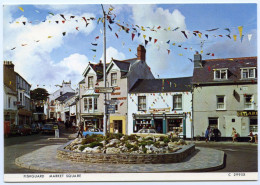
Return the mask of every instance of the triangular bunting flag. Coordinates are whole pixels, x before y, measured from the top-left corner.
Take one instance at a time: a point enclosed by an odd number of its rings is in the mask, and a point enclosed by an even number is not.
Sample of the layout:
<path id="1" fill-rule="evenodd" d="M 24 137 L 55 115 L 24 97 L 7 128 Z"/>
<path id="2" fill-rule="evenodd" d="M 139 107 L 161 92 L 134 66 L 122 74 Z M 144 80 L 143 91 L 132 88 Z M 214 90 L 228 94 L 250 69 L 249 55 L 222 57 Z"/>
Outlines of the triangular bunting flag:
<path id="1" fill-rule="evenodd" d="M 248 39 L 250 43 L 252 36 L 252 34 L 248 34 Z"/>
<path id="2" fill-rule="evenodd" d="M 63 34 L 64 37 L 66 34 L 66 32 L 61 33 Z"/>
<path id="3" fill-rule="evenodd" d="M 186 38 L 187 40 L 188 38 L 186 34 L 185 31 L 181 31 L 184 35 Z"/>
<path id="4" fill-rule="evenodd" d="M 158 42 L 157 41 L 157 39 L 154 39 L 154 43 Z"/>
<path id="5" fill-rule="evenodd" d="M 148 41 L 146 39 L 145 42 L 145 47 L 147 45 Z"/>
<path id="6" fill-rule="evenodd" d="M 133 34 L 132 32 L 132 42 L 135 36 L 134 32 Z"/>
<path id="7" fill-rule="evenodd" d="M 233 35 L 234 41 L 236 41 L 237 37 L 237 35 Z"/>
<path id="8" fill-rule="evenodd" d="M 239 26 L 238 28 L 240 36 L 241 39 L 242 35 L 243 26 Z"/>

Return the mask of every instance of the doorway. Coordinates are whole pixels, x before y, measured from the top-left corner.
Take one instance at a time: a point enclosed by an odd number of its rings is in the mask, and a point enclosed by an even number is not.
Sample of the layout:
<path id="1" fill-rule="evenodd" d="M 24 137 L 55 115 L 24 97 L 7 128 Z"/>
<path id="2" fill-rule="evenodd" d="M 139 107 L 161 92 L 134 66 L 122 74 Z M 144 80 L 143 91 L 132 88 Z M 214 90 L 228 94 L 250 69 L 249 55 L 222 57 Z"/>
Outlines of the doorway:
<path id="1" fill-rule="evenodd" d="M 155 119 L 154 122 L 155 126 L 155 130 L 159 133 L 163 133 L 163 120 L 161 119 Z"/>
<path id="2" fill-rule="evenodd" d="M 114 131 L 112 132 L 117 133 L 123 133 L 122 124 L 122 120 L 116 120 L 112 121 L 114 122 Z"/>

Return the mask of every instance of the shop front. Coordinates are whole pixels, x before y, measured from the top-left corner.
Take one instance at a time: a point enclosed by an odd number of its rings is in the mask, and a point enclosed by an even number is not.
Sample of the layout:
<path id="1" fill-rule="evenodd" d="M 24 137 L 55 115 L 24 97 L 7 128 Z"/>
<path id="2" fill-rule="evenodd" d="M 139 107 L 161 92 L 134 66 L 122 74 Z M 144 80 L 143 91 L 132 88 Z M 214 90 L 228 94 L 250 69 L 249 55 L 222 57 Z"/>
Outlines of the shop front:
<path id="1" fill-rule="evenodd" d="M 248 121 L 248 129 L 250 133 L 251 131 L 254 135 L 257 134 L 258 134 L 258 122 L 257 115 L 258 117 L 258 112 L 254 110 L 250 111 L 237 111 L 237 116 L 240 117 L 241 117 L 248 120 L 247 123 Z"/>
<path id="2" fill-rule="evenodd" d="M 16 119 L 17 111 L 15 110 L 4 110 L 4 121 L 8 121 L 12 124 L 16 124 L 16 121 L 17 117 Z"/>
<path id="3" fill-rule="evenodd" d="M 166 134 L 167 132 L 172 131 L 178 132 L 178 134 L 180 134 L 184 136 L 186 135 L 186 115 L 185 113 L 179 114 L 168 114 L 162 113 L 164 114 L 133 114 L 133 129 L 134 133 L 138 132 L 140 129 L 145 128 L 154 128 L 158 133 L 162 133 Z"/>
<path id="4" fill-rule="evenodd" d="M 90 128 L 97 128 L 103 130 L 103 115 L 91 115 L 81 114 L 82 119 L 81 119 L 84 125 L 84 131 L 86 131 Z"/>

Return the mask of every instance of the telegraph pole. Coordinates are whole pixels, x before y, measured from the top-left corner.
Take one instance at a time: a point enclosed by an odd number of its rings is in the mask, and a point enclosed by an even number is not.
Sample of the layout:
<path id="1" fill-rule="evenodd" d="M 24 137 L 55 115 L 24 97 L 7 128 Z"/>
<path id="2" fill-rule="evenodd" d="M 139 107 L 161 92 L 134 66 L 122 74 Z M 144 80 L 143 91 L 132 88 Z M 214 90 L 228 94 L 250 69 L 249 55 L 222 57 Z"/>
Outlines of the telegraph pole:
<path id="1" fill-rule="evenodd" d="M 106 81 L 106 15 L 102 4 L 101 4 L 103 12 L 103 21 L 104 19 L 103 24 L 103 49 L 104 57 L 103 62 L 104 60 L 103 67 L 103 73 L 104 87 L 106 87 L 107 86 Z M 105 136 L 107 132 L 107 125 L 106 108 L 106 93 L 104 93 L 104 109 L 103 126 L 103 130 Z"/>

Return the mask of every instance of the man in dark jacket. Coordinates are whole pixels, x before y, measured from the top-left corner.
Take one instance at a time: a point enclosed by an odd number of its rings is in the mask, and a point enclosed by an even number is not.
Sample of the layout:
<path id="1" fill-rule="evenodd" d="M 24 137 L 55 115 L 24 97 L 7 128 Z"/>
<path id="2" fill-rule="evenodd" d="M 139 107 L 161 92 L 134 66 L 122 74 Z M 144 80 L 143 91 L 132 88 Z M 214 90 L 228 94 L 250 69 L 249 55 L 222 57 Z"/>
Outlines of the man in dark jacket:
<path id="1" fill-rule="evenodd" d="M 81 136 L 82 139 L 83 137 L 83 133 L 82 135 L 83 131 L 83 124 L 81 123 L 80 122 L 79 126 L 77 138 L 78 138 L 80 134 Z"/>
<path id="2" fill-rule="evenodd" d="M 217 142 L 218 141 L 218 137 L 221 136 L 221 133 L 217 127 L 216 125 L 215 128 L 213 130 L 214 137 L 214 141 Z"/>

